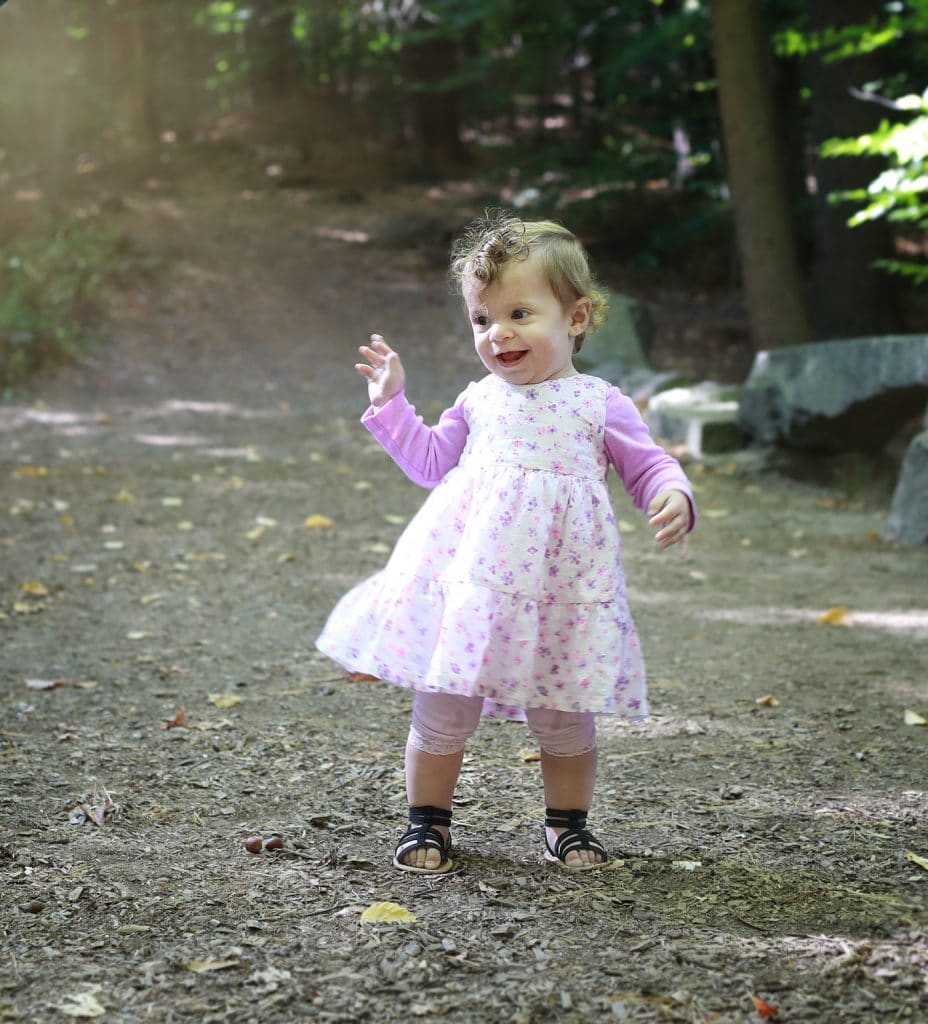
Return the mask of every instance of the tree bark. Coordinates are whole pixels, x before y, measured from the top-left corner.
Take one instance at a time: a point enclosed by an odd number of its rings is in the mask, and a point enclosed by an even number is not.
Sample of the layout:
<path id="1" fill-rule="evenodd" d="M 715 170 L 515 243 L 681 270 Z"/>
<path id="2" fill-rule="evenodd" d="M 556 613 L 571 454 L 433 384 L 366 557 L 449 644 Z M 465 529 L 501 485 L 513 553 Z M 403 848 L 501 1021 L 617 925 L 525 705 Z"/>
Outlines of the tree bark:
<path id="1" fill-rule="evenodd" d="M 886 71 L 877 53 L 826 63 L 820 52 L 812 54 L 806 64 L 811 91 L 812 165 L 817 184 L 814 200 L 813 314 L 818 338 L 851 337 L 894 331 L 898 326 L 894 283 L 886 273 L 872 268 L 873 261 L 892 255 L 892 232 L 883 219 L 851 229 L 846 222 L 854 207 L 847 204 L 833 205 L 827 198 L 833 192 L 866 187 L 886 165 L 879 158 L 823 158 L 818 154 L 821 143 L 831 137 L 859 136 L 873 129 L 888 112 L 852 96 L 851 89 L 884 76 Z M 865 23 L 872 18 L 874 5 L 868 0 L 806 0 L 809 27 L 813 30 Z"/>
<path id="2" fill-rule="evenodd" d="M 718 88 L 729 181 L 733 201 L 748 315 L 755 346 L 760 349 L 808 342 L 810 330 L 776 128 L 768 54 L 759 0 L 712 0 L 712 11 Z"/>

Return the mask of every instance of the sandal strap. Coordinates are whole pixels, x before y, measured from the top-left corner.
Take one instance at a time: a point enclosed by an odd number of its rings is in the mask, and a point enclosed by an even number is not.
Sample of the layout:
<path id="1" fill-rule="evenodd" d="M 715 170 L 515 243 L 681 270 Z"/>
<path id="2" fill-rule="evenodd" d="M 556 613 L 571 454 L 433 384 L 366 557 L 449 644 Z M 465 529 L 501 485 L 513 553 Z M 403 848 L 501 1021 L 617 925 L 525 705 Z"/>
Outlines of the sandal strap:
<path id="1" fill-rule="evenodd" d="M 418 825 L 450 827 L 452 816 L 452 810 L 435 807 L 430 805 L 409 806 L 409 819 L 410 825 Z"/>
<path id="2" fill-rule="evenodd" d="M 589 850 L 599 855 L 604 863 L 610 859 L 604 846 L 586 827 L 588 812 L 581 810 L 561 810 L 546 808 L 545 826 L 567 829 L 557 839 L 553 850 L 548 846 L 549 851 L 559 860 L 566 863 L 568 853 L 583 850 Z"/>
<path id="3" fill-rule="evenodd" d="M 409 826 L 399 841 L 395 849 L 395 860 L 402 862 L 406 854 L 419 849 L 433 849 L 438 852 L 442 862 L 446 861 L 451 847 L 450 835 L 447 839 L 433 826 L 450 827 L 452 815 L 450 810 L 427 805 L 409 807 Z"/>
<path id="4" fill-rule="evenodd" d="M 576 809 L 570 810 L 562 810 L 550 808 L 546 808 L 545 826 L 550 827 L 577 829 L 586 829 L 588 811 Z"/>

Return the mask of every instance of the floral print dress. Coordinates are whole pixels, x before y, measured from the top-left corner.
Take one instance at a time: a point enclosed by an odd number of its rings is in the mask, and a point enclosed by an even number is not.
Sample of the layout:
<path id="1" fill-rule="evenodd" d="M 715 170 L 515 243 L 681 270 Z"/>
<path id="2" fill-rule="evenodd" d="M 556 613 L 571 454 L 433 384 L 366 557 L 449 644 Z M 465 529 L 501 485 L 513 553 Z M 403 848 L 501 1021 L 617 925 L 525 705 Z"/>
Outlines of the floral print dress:
<path id="1" fill-rule="evenodd" d="M 426 427 L 401 393 L 362 421 L 414 481 L 435 488 L 399 539 L 385 569 L 358 584 L 338 602 L 317 642 L 319 649 L 352 671 L 367 673 L 411 689 L 483 697 L 486 715 L 515 717 L 526 707 L 613 713 L 637 720 L 647 715 L 646 676 L 639 639 L 627 603 L 619 531 L 605 480 L 609 463 L 614 464 L 636 504 L 643 509 L 662 488 L 674 487 L 692 495 L 680 466 L 651 440 L 636 408 L 618 390 L 599 378 L 579 374 L 532 385 L 512 385 L 493 375 L 469 386 L 435 428 Z"/>

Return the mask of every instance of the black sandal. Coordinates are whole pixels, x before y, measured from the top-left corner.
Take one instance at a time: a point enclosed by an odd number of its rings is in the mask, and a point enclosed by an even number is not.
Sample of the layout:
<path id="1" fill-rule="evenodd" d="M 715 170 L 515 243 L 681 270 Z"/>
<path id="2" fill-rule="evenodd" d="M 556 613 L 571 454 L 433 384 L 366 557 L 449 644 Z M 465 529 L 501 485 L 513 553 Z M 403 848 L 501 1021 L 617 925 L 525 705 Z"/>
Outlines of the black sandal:
<path id="1" fill-rule="evenodd" d="M 569 870 L 580 871 L 603 867 L 610 860 L 609 855 L 603 846 L 586 827 L 588 811 L 578 810 L 558 810 L 546 807 L 545 827 L 566 828 L 557 839 L 553 850 L 545 837 L 545 859 Z M 568 864 L 565 859 L 569 853 L 580 850 L 589 850 L 602 857 L 601 861 L 591 864 Z"/>
<path id="2" fill-rule="evenodd" d="M 396 846 L 392 865 L 403 872 L 430 874 L 438 874 L 445 873 L 452 869 L 453 863 L 449 857 L 451 846 L 450 836 L 446 839 L 434 826 L 451 827 L 452 811 L 426 805 L 424 806 L 410 806 L 409 811 L 409 827 Z M 436 867 L 421 867 L 405 864 L 403 858 L 409 853 L 420 849 L 433 849 L 439 852 L 441 860 Z"/>

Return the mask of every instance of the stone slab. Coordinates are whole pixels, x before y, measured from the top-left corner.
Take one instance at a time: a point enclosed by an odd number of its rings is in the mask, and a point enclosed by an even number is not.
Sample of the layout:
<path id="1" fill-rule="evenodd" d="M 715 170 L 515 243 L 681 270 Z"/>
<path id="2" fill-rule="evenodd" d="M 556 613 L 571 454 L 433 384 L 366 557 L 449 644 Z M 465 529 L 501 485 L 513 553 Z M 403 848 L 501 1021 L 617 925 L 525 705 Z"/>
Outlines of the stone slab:
<path id="1" fill-rule="evenodd" d="M 740 400 L 739 423 L 755 441 L 810 451 L 837 452 L 852 450 L 879 451 L 928 402 L 928 335 L 901 335 L 822 342 L 758 352 Z"/>

